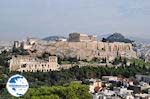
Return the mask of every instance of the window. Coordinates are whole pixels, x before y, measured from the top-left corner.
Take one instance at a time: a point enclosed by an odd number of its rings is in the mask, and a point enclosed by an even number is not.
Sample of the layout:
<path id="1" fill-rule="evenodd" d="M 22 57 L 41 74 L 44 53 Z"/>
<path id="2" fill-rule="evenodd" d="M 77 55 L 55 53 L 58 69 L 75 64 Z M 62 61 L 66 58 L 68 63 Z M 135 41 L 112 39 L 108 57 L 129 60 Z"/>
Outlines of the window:
<path id="1" fill-rule="evenodd" d="M 105 48 L 102 48 L 102 51 L 105 51 Z"/>
<path id="2" fill-rule="evenodd" d="M 23 64 L 22 63 L 21 68 L 26 68 L 27 64 Z"/>

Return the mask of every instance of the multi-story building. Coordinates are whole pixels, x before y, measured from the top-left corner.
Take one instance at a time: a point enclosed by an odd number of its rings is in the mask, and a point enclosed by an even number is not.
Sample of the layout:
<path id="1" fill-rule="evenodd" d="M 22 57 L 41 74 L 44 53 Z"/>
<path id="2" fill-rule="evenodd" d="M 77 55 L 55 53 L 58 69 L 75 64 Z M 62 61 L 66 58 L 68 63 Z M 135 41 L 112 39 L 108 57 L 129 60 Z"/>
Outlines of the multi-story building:
<path id="1" fill-rule="evenodd" d="M 150 75 L 136 75 L 137 80 L 139 81 L 143 81 L 150 84 Z"/>
<path id="2" fill-rule="evenodd" d="M 49 60 L 44 60 L 36 58 L 38 57 L 26 56 L 17 56 L 15 57 L 14 55 L 10 61 L 10 68 L 9 66 L 10 72 L 13 71 L 28 72 L 39 72 L 37 71 L 42 72 L 46 72 L 50 71 L 59 70 L 60 66 L 57 62 L 57 57 L 55 56 L 51 56 L 50 55 Z"/>

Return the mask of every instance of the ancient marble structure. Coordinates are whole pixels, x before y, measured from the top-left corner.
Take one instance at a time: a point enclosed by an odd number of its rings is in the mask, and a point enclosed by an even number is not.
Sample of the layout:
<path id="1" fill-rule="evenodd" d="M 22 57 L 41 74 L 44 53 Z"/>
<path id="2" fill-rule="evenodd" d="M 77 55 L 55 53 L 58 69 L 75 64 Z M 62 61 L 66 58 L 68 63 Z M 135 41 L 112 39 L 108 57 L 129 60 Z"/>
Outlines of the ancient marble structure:
<path id="1" fill-rule="evenodd" d="M 42 72 L 46 72 L 50 71 L 59 70 L 60 67 L 57 62 L 57 57 L 55 56 L 51 56 L 50 55 L 49 60 L 42 60 L 32 56 L 16 56 L 15 58 L 15 56 L 10 60 L 10 64 L 9 68 L 10 72 L 14 71 L 27 72 L 35 72 L 39 71 Z"/>
<path id="2" fill-rule="evenodd" d="M 78 33 L 72 33 L 68 35 L 70 36 L 69 37 L 68 41 L 71 42 L 76 42 L 89 41 L 96 41 L 96 36 L 94 35 L 90 35 Z"/>

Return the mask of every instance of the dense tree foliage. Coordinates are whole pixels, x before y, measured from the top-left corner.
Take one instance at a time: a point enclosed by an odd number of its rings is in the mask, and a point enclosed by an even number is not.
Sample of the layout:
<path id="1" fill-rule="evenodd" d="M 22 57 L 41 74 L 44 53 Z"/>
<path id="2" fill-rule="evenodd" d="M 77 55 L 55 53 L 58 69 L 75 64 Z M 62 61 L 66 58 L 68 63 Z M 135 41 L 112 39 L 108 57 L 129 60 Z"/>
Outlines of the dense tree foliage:
<path id="1" fill-rule="evenodd" d="M 40 86 L 37 88 L 29 88 L 28 92 L 22 97 L 18 98 L 21 99 L 90 99 L 93 97 L 89 94 L 88 90 L 89 90 L 87 85 L 82 84 L 74 82 L 69 83 L 71 84 L 66 84 L 62 86 L 50 86 L 52 87 L 44 86 Z M 0 97 L 3 99 L 5 99 L 9 97 L 9 99 L 19 99 L 14 97 L 13 97 L 8 94 L 6 90 L 2 93 L 4 95 Z M 4 96 L 6 97 L 3 97 Z"/>
<path id="2" fill-rule="evenodd" d="M 29 52 L 26 50 L 22 48 L 13 48 L 12 50 L 12 54 L 17 55 L 29 55 Z"/>

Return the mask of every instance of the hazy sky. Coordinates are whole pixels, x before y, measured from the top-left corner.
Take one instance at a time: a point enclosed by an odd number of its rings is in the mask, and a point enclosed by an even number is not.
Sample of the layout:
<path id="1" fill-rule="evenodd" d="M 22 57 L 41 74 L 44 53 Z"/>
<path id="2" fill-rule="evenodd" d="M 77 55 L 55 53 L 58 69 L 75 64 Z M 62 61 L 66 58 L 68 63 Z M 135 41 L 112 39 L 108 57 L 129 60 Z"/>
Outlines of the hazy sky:
<path id="1" fill-rule="evenodd" d="M 0 40 L 19 39 L 26 38 L 27 36 L 38 37 L 44 37 L 52 35 L 59 35 L 63 36 L 63 35 L 67 36 L 71 32 L 81 32 L 89 34 L 94 34 L 98 35 L 111 33 L 116 32 L 120 32 L 125 35 L 150 38 L 150 0 L 0 0 Z"/>

